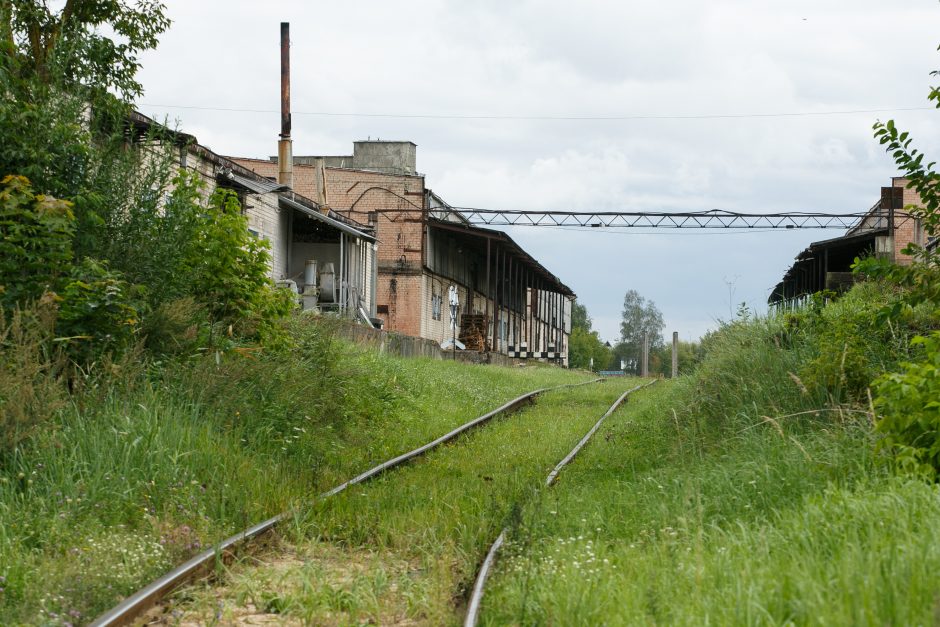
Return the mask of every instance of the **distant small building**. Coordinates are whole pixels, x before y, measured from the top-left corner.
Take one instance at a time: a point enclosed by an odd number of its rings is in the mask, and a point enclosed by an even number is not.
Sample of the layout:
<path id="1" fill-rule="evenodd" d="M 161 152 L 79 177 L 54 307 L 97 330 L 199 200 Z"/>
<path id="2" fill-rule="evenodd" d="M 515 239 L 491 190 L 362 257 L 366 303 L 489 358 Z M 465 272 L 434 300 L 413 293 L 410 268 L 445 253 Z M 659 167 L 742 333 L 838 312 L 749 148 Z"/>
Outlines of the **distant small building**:
<path id="1" fill-rule="evenodd" d="M 524 347 L 529 352 L 551 354 L 554 359 L 566 365 L 574 292 L 502 231 L 474 227 L 425 184 L 425 176 L 416 170 L 416 145 L 408 141 L 355 141 L 352 156 L 293 156 L 293 189 L 332 211 L 374 230 L 377 242 L 376 316 L 391 330 L 444 343 L 452 337 L 448 298 L 449 288 L 455 285 L 460 305 L 458 313 L 459 339 L 471 349 L 512 354 Z M 232 161 L 269 180 L 279 174 L 276 157 L 268 160 L 231 157 Z M 302 262 L 296 247 L 291 260 L 295 264 Z"/>
<path id="2" fill-rule="evenodd" d="M 855 282 L 851 267 L 855 259 L 875 255 L 899 264 L 908 264 L 912 259 L 901 251 L 910 243 L 928 247 L 937 243 L 928 241 L 920 220 L 909 214 L 904 208 L 911 206 L 924 206 L 919 194 L 908 186 L 908 179 L 894 176 L 891 186 L 882 188 L 880 198 L 857 224 L 840 237 L 814 242 L 796 256 L 794 263 L 774 289 L 768 299 L 768 304 L 780 304 L 797 302 L 810 295 L 823 290 L 842 291 Z"/>

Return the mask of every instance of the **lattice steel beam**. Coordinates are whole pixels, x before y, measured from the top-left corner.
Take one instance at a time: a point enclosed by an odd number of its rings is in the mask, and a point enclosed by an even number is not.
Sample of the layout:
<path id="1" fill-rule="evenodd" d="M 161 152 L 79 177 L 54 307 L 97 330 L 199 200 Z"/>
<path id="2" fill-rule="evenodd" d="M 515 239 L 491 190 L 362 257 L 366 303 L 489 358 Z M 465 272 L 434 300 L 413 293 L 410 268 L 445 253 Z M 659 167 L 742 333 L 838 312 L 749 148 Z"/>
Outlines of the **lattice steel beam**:
<path id="1" fill-rule="evenodd" d="M 865 212 L 840 214 L 836 213 L 808 212 L 773 213 L 768 214 L 740 213 L 717 210 L 698 212 L 604 212 L 502 210 L 454 207 L 451 211 L 434 210 L 435 214 L 455 213 L 473 225 L 508 226 L 533 226 L 607 228 L 700 228 L 723 229 L 849 229 L 871 213 Z"/>

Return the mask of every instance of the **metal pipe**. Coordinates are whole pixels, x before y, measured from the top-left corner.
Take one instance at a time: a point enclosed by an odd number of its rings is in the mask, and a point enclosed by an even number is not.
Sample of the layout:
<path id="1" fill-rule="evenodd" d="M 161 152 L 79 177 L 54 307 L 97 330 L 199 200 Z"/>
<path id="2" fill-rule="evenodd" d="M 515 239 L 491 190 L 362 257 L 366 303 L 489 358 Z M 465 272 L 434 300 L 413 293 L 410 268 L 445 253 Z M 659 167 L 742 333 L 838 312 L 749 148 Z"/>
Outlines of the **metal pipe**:
<path id="1" fill-rule="evenodd" d="M 281 114 L 281 126 L 280 139 L 278 143 L 278 182 L 293 188 L 293 183 L 290 96 L 290 54 L 289 23 L 283 21 L 280 26 L 281 80 L 280 96 Z"/>
<path id="2" fill-rule="evenodd" d="M 501 264 L 502 252 L 498 246 L 495 257 L 494 310 L 493 344 L 491 349 L 495 352 L 499 354 L 501 337 L 499 326 L 501 318 L 501 313 L 500 309 L 502 300 L 501 295 Z"/>
<path id="3" fill-rule="evenodd" d="M 280 135 L 282 139 L 290 139 L 291 131 L 290 90 L 290 57 L 289 50 L 290 46 L 289 29 L 289 22 L 282 22 L 280 25 L 280 55 L 281 83 L 280 97 L 281 109 L 281 130 Z"/>
<path id="4" fill-rule="evenodd" d="M 535 293 L 532 287 L 531 270 L 527 270 L 525 282 L 526 284 L 526 327 L 525 331 L 527 346 L 527 350 L 533 350 L 534 342 L 534 307 L 535 303 L 534 298 Z"/>
<path id="5" fill-rule="evenodd" d="M 377 265 L 377 252 L 376 250 L 377 244 L 368 244 L 369 248 L 370 270 L 369 268 L 370 280 L 370 289 L 371 299 L 370 312 L 373 317 L 377 317 Z"/>
<path id="6" fill-rule="evenodd" d="M 512 338 L 511 344 L 516 345 L 515 324 L 513 314 L 513 307 L 515 292 L 514 288 L 515 284 L 514 276 L 513 257 L 509 256 L 509 266 L 508 270 L 509 280 L 508 315 L 507 343 L 509 343 L 509 337 Z"/>

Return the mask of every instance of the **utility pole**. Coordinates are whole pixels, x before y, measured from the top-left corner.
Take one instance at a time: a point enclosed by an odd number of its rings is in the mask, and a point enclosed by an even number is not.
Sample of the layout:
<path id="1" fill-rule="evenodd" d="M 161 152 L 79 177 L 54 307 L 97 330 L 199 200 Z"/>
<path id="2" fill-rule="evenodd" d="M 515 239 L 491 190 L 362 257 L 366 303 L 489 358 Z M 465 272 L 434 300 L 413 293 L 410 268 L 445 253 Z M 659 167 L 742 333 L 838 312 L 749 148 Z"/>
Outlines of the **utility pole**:
<path id="1" fill-rule="evenodd" d="M 644 333 L 642 350 L 641 373 L 641 377 L 647 377 L 649 373 L 649 333 Z"/>
<path id="2" fill-rule="evenodd" d="M 678 373 L 678 332 L 673 332 L 672 345 L 672 363 L 671 376 L 673 379 L 677 377 Z"/>

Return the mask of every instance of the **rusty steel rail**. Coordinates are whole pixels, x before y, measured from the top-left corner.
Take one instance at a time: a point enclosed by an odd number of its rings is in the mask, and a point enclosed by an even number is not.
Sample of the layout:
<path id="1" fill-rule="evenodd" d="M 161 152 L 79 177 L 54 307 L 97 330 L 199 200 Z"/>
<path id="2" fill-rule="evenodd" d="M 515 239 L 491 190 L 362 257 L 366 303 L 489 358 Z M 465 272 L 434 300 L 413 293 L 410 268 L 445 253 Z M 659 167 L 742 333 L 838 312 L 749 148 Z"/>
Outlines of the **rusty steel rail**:
<path id="1" fill-rule="evenodd" d="M 507 526 L 501 532 L 489 549 L 475 580 L 464 621 L 464 627 L 476 627 L 486 582 L 488 578 L 498 552 L 504 543 L 509 531 Z M 659 379 L 655 379 L 649 382 L 634 387 L 623 393 L 575 446 L 554 468 L 547 477 L 545 483 L 546 488 L 552 486 L 560 471 L 570 463 L 596 432 L 605 420 L 619 408 L 627 398 L 631 394 L 656 383 Z"/>
<path id="2" fill-rule="evenodd" d="M 291 516 L 293 512 L 287 511 L 268 519 L 225 539 L 152 582 L 95 619 L 89 627 L 112 627 L 128 624 L 150 608 L 155 606 L 168 594 L 199 575 L 208 571 L 223 558 L 226 552 L 238 545 L 263 535 Z M 577 384 L 567 384 L 534 390 L 516 398 L 495 409 L 464 424 L 422 446 L 382 463 L 319 495 L 317 500 L 336 495 L 349 487 L 363 482 L 385 471 L 423 454 L 474 427 L 487 422 L 502 414 L 510 413 L 535 400 L 540 395 L 550 391 L 602 382 L 602 377 Z"/>

